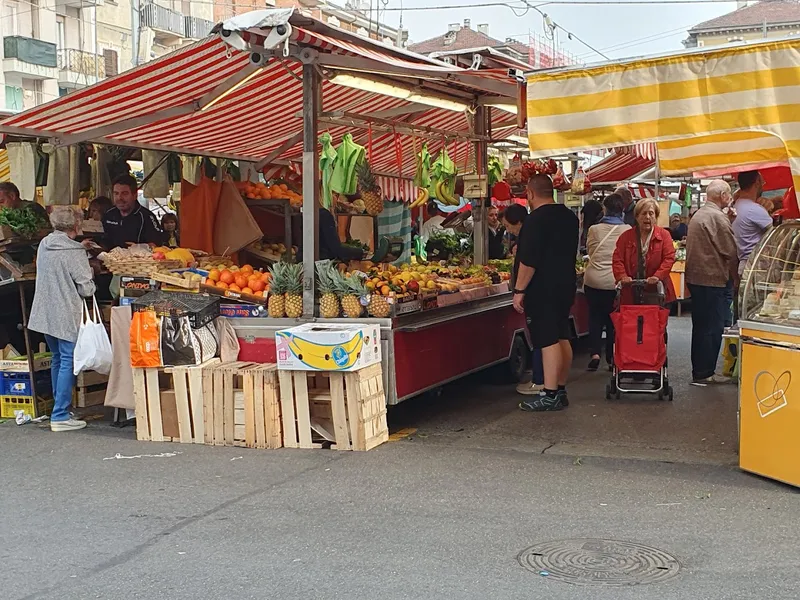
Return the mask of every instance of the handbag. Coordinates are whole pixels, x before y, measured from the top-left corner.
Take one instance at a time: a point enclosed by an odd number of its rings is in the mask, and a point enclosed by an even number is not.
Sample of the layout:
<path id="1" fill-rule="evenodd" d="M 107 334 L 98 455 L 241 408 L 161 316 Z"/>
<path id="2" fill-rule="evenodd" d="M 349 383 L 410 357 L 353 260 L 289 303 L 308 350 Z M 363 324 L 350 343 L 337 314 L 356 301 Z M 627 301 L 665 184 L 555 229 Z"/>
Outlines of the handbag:
<path id="1" fill-rule="evenodd" d="M 100 317 L 100 312 L 95 298 L 93 296 L 93 314 L 90 315 L 88 305 L 84 298 L 84 304 L 81 323 L 75 347 L 73 361 L 73 371 L 76 376 L 82 371 L 95 371 L 106 376 L 111 370 L 113 355 L 109 337 Z"/>

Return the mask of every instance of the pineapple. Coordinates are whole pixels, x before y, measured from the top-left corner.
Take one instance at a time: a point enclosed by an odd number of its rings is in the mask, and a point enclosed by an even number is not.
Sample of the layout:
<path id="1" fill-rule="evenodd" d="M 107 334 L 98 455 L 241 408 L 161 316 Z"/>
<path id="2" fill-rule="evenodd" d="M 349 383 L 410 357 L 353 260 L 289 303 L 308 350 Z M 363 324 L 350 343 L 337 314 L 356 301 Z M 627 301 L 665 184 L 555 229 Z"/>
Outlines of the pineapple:
<path id="1" fill-rule="evenodd" d="M 380 294 L 376 293 L 372 293 L 367 308 L 368 312 L 372 317 L 379 318 L 389 318 L 391 311 L 391 307 L 386 298 Z"/>
<path id="2" fill-rule="evenodd" d="M 339 291 L 342 308 L 345 316 L 349 318 L 359 318 L 363 310 L 361 302 L 361 298 L 369 293 L 361 280 L 358 276 L 353 276 L 346 278 L 340 274 L 336 274 L 338 279 L 337 284 Z"/>
<path id="3" fill-rule="evenodd" d="M 368 161 L 365 159 L 356 167 L 356 171 L 358 178 L 358 186 L 361 198 L 368 214 L 374 216 L 380 214 L 383 210 L 383 202 L 381 189 L 378 185 L 375 176 L 372 172 Z"/>
<path id="4" fill-rule="evenodd" d="M 300 318 L 303 314 L 303 300 L 302 296 L 303 284 L 302 278 L 303 274 L 303 264 L 295 263 L 285 265 L 286 273 L 286 278 L 285 309 L 287 318 Z"/>
<path id="5" fill-rule="evenodd" d="M 285 301 L 284 294 L 286 290 L 285 264 L 279 262 L 268 268 L 271 276 L 270 291 L 268 298 L 268 316 L 272 318 L 283 318 L 285 315 Z"/>
<path id="6" fill-rule="evenodd" d="M 340 311 L 340 307 L 338 298 L 336 294 L 336 281 L 335 283 L 336 270 L 330 263 L 322 265 L 318 263 L 316 266 L 318 285 L 320 295 L 319 306 L 319 310 L 321 318 L 338 318 Z"/>

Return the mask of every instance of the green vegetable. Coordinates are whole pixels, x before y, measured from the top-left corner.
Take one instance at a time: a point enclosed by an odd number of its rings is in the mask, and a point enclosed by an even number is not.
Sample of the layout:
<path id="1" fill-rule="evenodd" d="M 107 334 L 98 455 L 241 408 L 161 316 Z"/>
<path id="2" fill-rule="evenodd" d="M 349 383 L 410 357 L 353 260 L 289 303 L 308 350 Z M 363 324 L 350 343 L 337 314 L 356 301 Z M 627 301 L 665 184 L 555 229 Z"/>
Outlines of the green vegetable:
<path id="1" fill-rule="evenodd" d="M 43 218 L 29 206 L 27 206 L 17 209 L 5 207 L 0 210 L 0 226 L 8 226 L 15 234 L 25 238 L 31 238 L 35 236 L 39 230 L 47 226 L 47 224 Z"/>

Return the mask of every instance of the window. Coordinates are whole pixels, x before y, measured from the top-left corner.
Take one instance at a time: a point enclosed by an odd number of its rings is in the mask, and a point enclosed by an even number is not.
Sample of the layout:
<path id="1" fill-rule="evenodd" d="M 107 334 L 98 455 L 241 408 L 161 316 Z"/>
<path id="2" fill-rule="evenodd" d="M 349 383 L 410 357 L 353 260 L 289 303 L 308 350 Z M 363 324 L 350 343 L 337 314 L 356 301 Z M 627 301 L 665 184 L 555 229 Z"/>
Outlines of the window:
<path id="1" fill-rule="evenodd" d="M 19 5 L 17 1 L 6 0 L 3 5 L 2 20 L 2 31 L 4 36 L 14 36 L 19 35 Z"/>
<path id="2" fill-rule="evenodd" d="M 119 71 L 118 60 L 118 54 L 116 50 L 108 49 L 103 49 L 105 77 L 109 77 L 117 75 Z"/>
<path id="3" fill-rule="evenodd" d="M 56 17 L 57 33 L 57 39 L 56 41 L 58 50 L 64 50 L 66 47 L 65 19 L 64 16 L 59 15 Z"/>

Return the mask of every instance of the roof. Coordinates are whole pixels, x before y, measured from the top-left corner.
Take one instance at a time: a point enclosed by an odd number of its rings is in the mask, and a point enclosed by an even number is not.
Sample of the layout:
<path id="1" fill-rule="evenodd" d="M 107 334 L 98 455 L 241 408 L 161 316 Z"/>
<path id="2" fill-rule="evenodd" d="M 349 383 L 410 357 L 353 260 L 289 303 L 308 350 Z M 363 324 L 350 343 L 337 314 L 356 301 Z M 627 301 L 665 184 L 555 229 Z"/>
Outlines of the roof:
<path id="1" fill-rule="evenodd" d="M 472 143 L 421 133 L 421 126 L 466 135 L 471 131 L 467 114 L 418 104 L 406 100 L 332 83 L 330 76 L 351 69 L 381 76 L 384 82 L 409 86 L 433 94 L 432 86 L 448 90 L 450 99 L 465 93 L 473 98 L 496 94 L 515 98 L 516 86 L 508 83 L 507 74 L 494 71 L 469 71 L 354 35 L 297 13 L 284 11 L 283 22 L 276 15 L 280 10 L 264 10 L 240 15 L 217 26 L 206 39 L 0 122 L 0 131 L 19 136 L 48 137 L 57 144 L 68 145 L 84 141 L 250 161 L 299 161 L 302 155 L 302 64 L 299 58 L 305 53 L 319 53 L 315 61 L 323 69 L 322 93 L 329 120 L 320 123 L 320 132 L 328 131 L 336 143 L 349 131 L 360 145 L 367 146 L 374 170 L 412 176 L 419 144 L 427 139 L 432 154 L 446 144 L 452 159 L 462 166 L 467 161 Z M 377 123 L 367 129 L 356 124 L 357 115 L 379 116 L 386 111 L 403 114 L 397 120 L 416 127 L 414 136 Z M 267 37 L 277 32 L 281 23 L 291 24 L 287 47 L 282 40 L 277 47 L 290 53 L 286 58 L 273 56 L 256 65 L 250 58 L 264 56 Z M 517 134 L 517 128 L 501 129 L 517 119 L 492 107 L 493 136 Z"/>
<path id="2" fill-rule="evenodd" d="M 455 31 L 450 31 L 444 34 L 424 41 L 409 45 L 409 50 L 421 54 L 426 54 L 438 52 L 490 47 L 495 48 L 505 47 L 510 48 L 526 57 L 530 54 L 528 47 L 520 42 L 506 42 L 493 38 L 486 34 L 468 27 L 461 27 Z M 455 35 L 453 43 L 445 43 L 446 38 Z"/>
<path id="3" fill-rule="evenodd" d="M 766 20 L 767 26 L 774 25 L 796 23 L 800 23 L 800 3 L 796 0 L 763 0 L 713 19 L 701 23 L 693 27 L 689 32 L 695 32 L 705 30 L 732 29 L 762 27 Z"/>
<path id="4" fill-rule="evenodd" d="M 641 156 L 633 152 L 624 152 L 619 150 L 615 150 L 608 156 L 588 169 L 587 175 L 593 184 L 610 183 L 615 183 L 625 181 L 632 179 L 637 175 L 654 166 L 655 161 Z"/>

